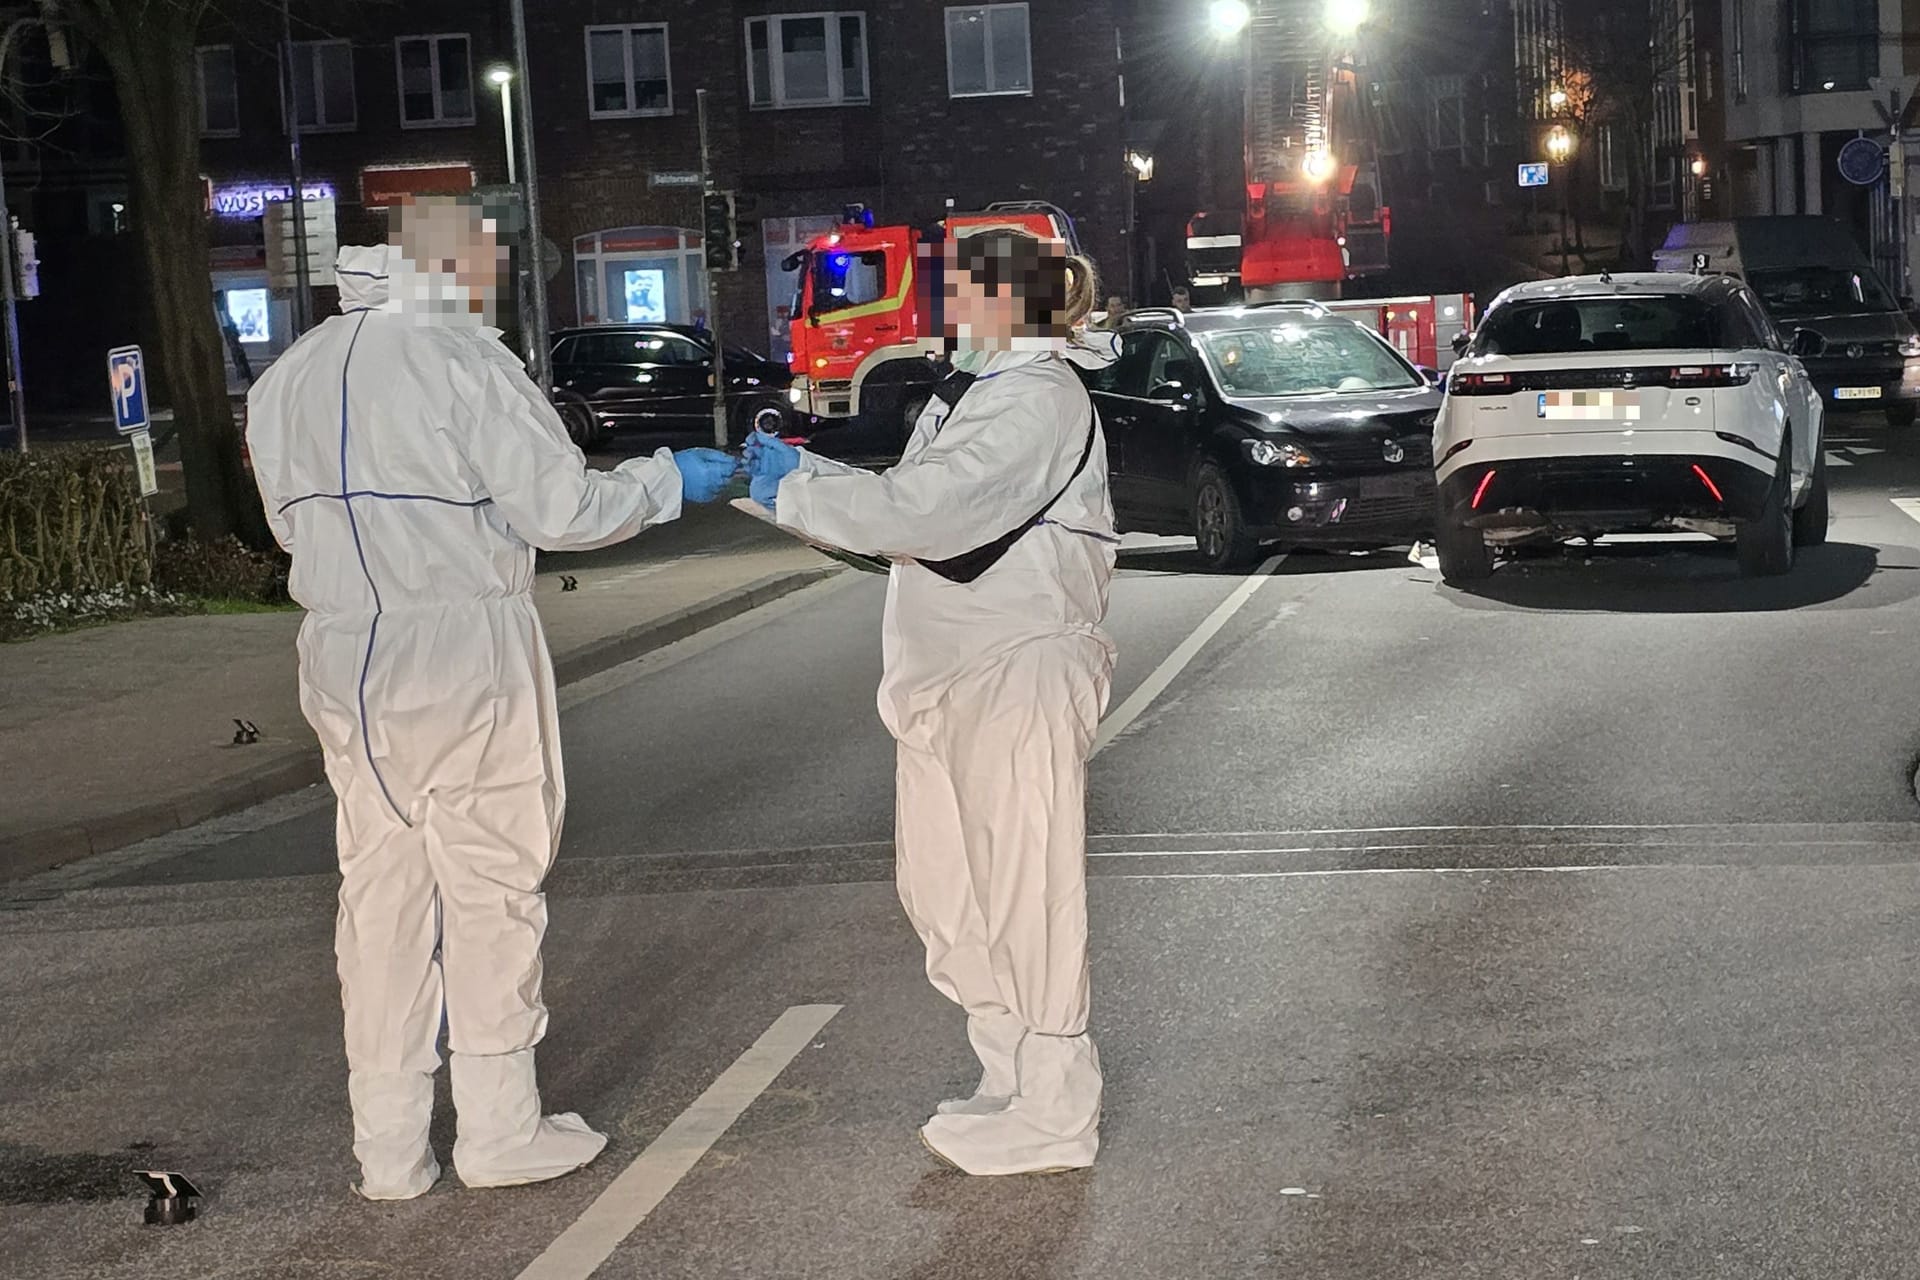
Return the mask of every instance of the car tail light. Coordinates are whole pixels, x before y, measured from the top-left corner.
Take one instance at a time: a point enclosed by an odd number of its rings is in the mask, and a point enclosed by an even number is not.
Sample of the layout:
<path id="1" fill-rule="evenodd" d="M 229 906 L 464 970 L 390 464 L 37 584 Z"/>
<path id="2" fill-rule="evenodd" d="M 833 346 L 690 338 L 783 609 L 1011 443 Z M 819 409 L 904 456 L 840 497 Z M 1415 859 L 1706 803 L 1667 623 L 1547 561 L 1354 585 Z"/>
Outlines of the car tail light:
<path id="1" fill-rule="evenodd" d="M 1447 389 L 1450 394 L 1465 395 L 1502 395 L 1511 393 L 1516 389 L 1514 377 L 1508 374 L 1489 374 L 1468 373 L 1450 376 Z"/>
<path id="2" fill-rule="evenodd" d="M 1722 492 L 1702 466 L 1694 463 L 1692 470 L 1705 486 L 1716 502 L 1724 505 L 1724 498 Z"/>
<path id="3" fill-rule="evenodd" d="M 1668 385 L 1674 388 L 1730 387 L 1747 385 L 1756 367 L 1744 364 L 1717 364 L 1713 365 L 1673 367 L 1668 373 Z"/>
<path id="4" fill-rule="evenodd" d="M 1489 470 L 1484 476 L 1476 490 L 1471 503 L 1472 509 L 1478 510 L 1496 474 L 1496 470 Z"/>

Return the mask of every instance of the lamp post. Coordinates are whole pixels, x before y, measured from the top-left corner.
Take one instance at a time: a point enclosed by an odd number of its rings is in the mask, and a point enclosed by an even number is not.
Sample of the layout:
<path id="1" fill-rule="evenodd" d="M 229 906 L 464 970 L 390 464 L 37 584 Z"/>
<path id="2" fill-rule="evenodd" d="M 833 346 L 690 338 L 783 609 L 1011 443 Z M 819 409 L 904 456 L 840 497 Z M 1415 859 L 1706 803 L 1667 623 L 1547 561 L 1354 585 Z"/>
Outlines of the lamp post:
<path id="1" fill-rule="evenodd" d="M 1573 151 L 1574 145 L 1572 134 L 1564 125 L 1555 125 L 1548 134 L 1546 145 L 1550 160 L 1562 170 L 1560 219 L 1562 272 L 1563 276 L 1570 275 L 1570 247 L 1568 242 L 1570 174 L 1567 165 Z"/>
<path id="2" fill-rule="evenodd" d="M 509 185 L 517 185 L 516 151 L 512 110 L 512 87 L 514 72 L 511 67 L 504 65 L 495 65 L 487 73 L 487 80 L 499 92 L 504 138 L 507 181 Z"/>
<path id="3" fill-rule="evenodd" d="M 524 193 L 531 286 L 528 292 L 528 336 L 532 351 L 529 371 L 544 394 L 551 390 L 551 361 L 545 256 L 532 123 L 532 94 L 524 0 L 510 0 L 509 11 L 513 33 L 515 77 L 521 85 L 523 98 L 519 119 L 520 160 L 524 170 Z"/>

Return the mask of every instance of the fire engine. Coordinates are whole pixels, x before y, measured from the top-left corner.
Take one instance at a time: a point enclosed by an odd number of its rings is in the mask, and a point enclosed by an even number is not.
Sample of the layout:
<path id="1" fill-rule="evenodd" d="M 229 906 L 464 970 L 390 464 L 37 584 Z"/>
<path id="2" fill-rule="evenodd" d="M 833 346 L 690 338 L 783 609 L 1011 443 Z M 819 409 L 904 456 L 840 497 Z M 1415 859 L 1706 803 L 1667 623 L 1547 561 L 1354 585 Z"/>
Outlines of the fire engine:
<path id="1" fill-rule="evenodd" d="M 1324 301 L 1321 306 L 1375 329 L 1411 363 L 1419 367 L 1441 371 L 1448 369 L 1454 361 L 1453 338 L 1474 328 L 1474 299 L 1472 294 L 1455 294 Z"/>
<path id="2" fill-rule="evenodd" d="M 903 439 L 929 397 L 945 345 L 934 327 L 917 253 L 927 237 L 920 229 L 906 225 L 875 226 L 872 212 L 857 204 L 845 210 L 840 227 L 789 256 L 781 266 L 800 275 L 791 328 L 793 385 L 790 395 L 796 412 L 818 420 L 859 419 L 897 430 Z M 1080 251 L 1072 219 L 1050 203 L 996 203 L 977 213 L 949 213 L 941 224 L 947 236 L 960 237 L 1000 228 L 1016 228 Z"/>
<path id="3" fill-rule="evenodd" d="M 1199 214 L 1188 228 L 1190 278 L 1197 291 L 1216 289 L 1254 301 L 1288 298 L 1339 298 L 1347 281 L 1388 269 L 1392 211 L 1382 202 L 1380 170 L 1370 112 L 1363 102 L 1354 34 L 1337 32 L 1328 20 L 1328 0 L 1251 0 L 1246 39 L 1245 141 L 1245 201 L 1242 211 L 1220 210 Z"/>

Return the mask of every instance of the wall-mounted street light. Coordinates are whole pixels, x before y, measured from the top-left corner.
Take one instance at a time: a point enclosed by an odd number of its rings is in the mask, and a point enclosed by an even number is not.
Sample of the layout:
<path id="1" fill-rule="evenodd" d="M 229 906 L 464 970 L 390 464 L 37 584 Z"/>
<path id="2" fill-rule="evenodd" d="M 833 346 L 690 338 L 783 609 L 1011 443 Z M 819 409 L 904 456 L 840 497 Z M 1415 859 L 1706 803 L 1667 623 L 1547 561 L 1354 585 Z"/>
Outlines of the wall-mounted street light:
<path id="1" fill-rule="evenodd" d="M 1128 151 L 1126 159 L 1129 167 L 1138 181 L 1147 182 L 1153 179 L 1156 164 L 1152 155 L 1138 151 Z"/>
<path id="2" fill-rule="evenodd" d="M 1708 171 L 1708 164 L 1704 157 L 1696 156 L 1692 161 L 1690 167 L 1691 172 L 1696 178 L 1705 177 Z"/>
<path id="3" fill-rule="evenodd" d="M 1563 164 L 1570 156 L 1574 148 L 1574 141 L 1571 133 L 1564 126 L 1555 126 L 1549 133 L 1546 140 L 1546 146 L 1549 157 L 1554 163 Z"/>

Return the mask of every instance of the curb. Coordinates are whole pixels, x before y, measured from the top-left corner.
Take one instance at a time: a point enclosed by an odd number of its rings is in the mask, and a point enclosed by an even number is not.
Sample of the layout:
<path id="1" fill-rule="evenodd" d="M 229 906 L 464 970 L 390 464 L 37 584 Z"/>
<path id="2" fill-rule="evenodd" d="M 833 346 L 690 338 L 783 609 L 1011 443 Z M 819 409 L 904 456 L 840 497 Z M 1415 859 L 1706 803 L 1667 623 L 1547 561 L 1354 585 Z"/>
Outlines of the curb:
<path id="1" fill-rule="evenodd" d="M 0 839 L 0 883 L 15 880 L 201 823 L 325 781 L 323 758 L 316 750 L 295 753 L 240 775 L 189 792 L 177 798 L 108 815 L 85 823 L 51 827 Z M 642 657 L 836 575 L 840 569 L 825 566 L 773 575 L 554 658 L 555 685 L 566 686 Z"/>

